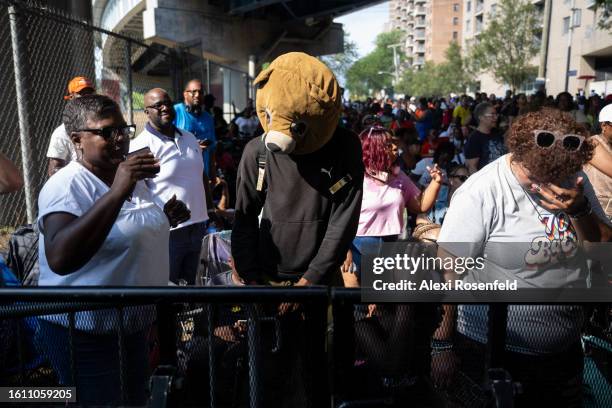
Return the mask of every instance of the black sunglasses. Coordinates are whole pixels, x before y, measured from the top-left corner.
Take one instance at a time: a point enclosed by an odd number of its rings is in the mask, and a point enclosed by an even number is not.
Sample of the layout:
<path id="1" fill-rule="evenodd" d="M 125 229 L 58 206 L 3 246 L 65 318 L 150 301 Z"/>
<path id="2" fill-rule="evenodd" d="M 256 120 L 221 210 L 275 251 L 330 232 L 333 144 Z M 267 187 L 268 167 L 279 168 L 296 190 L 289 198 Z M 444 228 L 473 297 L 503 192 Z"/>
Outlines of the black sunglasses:
<path id="1" fill-rule="evenodd" d="M 469 177 L 470 176 L 462 175 L 450 175 L 450 178 L 457 178 L 462 181 L 460 182 L 465 182 Z"/>
<path id="2" fill-rule="evenodd" d="M 173 107 L 173 104 L 171 100 L 167 100 L 165 101 L 161 101 L 149 106 L 145 106 L 146 109 L 153 109 L 157 111 L 161 111 L 164 107 L 169 108 L 169 109 Z"/>
<path id="3" fill-rule="evenodd" d="M 570 151 L 578 151 L 582 145 L 586 137 L 580 135 L 574 134 L 568 134 L 564 135 L 558 132 L 549 131 L 545 130 L 536 130 L 533 131 L 536 144 L 542 148 L 550 148 L 558 140 L 562 141 L 562 145 L 565 150 Z"/>
<path id="4" fill-rule="evenodd" d="M 136 125 L 125 125 L 127 126 L 111 127 L 107 127 L 96 129 L 80 129 L 75 132 L 89 132 L 97 135 L 102 137 L 107 141 L 112 139 L 116 139 L 120 135 L 132 139 L 136 132 Z"/>

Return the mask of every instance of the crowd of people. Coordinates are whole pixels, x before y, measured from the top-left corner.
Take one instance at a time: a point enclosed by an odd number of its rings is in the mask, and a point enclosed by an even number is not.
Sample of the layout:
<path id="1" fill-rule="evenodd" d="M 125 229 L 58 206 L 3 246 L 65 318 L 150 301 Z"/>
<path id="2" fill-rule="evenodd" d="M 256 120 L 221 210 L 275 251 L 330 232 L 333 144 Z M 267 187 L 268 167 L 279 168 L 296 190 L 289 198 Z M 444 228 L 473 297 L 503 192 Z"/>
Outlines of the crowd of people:
<path id="1" fill-rule="evenodd" d="M 97 93 L 91 80 L 78 76 L 69 83 L 61 125 L 53 132 L 48 151 L 49 177 L 38 198 L 40 285 L 65 286 L 162 286 L 168 283 L 194 285 L 204 236 L 235 227 L 232 264 L 236 284 L 317 284 L 361 286 L 363 248 L 404 240 L 437 241 L 439 247 L 455 256 L 474 256 L 498 242 L 533 243 L 549 240 L 604 242 L 612 240 L 612 97 L 575 98 L 564 92 L 553 98 L 540 91 L 532 95 L 507 93 L 503 98 L 480 93 L 442 98 L 369 99 L 361 102 L 342 102 L 336 129 L 315 158 L 327 164 L 311 169 L 299 154 L 263 159 L 255 143 L 273 122 L 268 109 L 259 109 L 250 99 L 243 111 L 229 122 L 199 79 L 189 80 L 178 104 L 161 88 L 150 89 L 143 98 L 148 121 L 140 135 L 124 119 L 117 103 Z M 43 316 L 38 335 L 62 384 L 70 383 L 70 353 L 57 353 L 75 346 L 81 399 L 85 402 L 115 404 L 119 367 L 116 335 L 112 332 L 119 318 L 127 331 L 129 403 L 141 404 L 145 398 L 147 363 L 145 340 L 154 315 L 126 308 L 120 316 L 109 317 L 106 311 L 78 312 L 75 333 L 70 333 L 65 315 Z M 524 407 L 535 401 L 558 406 L 579 406 L 581 398 L 580 330 L 585 317 L 583 308 L 574 306 L 516 306 L 509 309 L 507 346 L 513 377 L 524 384 Z M 427 338 L 436 344 L 429 375 L 440 388 L 450 381 L 457 365 L 478 384 L 485 375 L 475 357 L 485 358 L 487 318 L 486 306 L 445 307 L 441 326 L 429 325 Z M 525 276 L 500 253 L 488 260 L 500 278 L 518 277 L 525 287 L 545 285 L 555 273 L 570 276 L 578 286 L 585 284 L 590 265 L 548 259 L 529 262 L 549 265 L 538 277 Z M 295 213 L 289 200 L 263 202 L 259 194 L 261 169 L 284 174 L 307 174 L 305 182 L 286 190 L 293 200 L 307 200 L 310 212 Z M 406 311 L 370 305 L 359 319 L 385 321 L 383 332 L 406 328 Z M 257 240 L 257 231 L 275 222 L 286 222 L 285 246 L 277 249 L 275 237 Z M 14 191 L 22 183 L 11 167 L 0 162 L 0 189 Z M 261 275 L 260 261 L 291 264 L 292 273 L 271 277 Z M 343 178 L 315 198 L 307 195 L 331 174 L 335 165 Z M 303 225 L 287 221 L 293 218 L 313 217 L 311 242 Z M 471 253 L 463 253 L 452 245 L 457 242 L 472 242 Z M 281 314 L 293 313 L 298 306 L 285 304 Z M 292 135 L 306 132 L 292 122 Z M 282 253 L 277 262 L 278 252 L 295 251 L 291 260 Z M 456 279 L 452 271 L 446 271 L 446 279 Z M 341 235 L 331 240 L 330 231 Z M 256 252 L 270 255 L 257 259 Z"/>

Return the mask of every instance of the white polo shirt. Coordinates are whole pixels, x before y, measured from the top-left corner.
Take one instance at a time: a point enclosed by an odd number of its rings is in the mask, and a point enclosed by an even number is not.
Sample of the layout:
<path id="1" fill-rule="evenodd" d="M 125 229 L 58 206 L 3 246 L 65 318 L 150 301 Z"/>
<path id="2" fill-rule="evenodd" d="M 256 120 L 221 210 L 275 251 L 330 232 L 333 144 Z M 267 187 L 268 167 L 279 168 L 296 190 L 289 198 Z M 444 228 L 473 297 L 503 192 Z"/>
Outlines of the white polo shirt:
<path id="1" fill-rule="evenodd" d="M 184 130 L 175 129 L 175 138 L 170 138 L 155 130 L 148 122 L 144 130 L 134 139 L 130 143 L 130 152 L 146 147 L 149 147 L 154 156 L 160 160 L 160 171 L 155 178 L 144 180 L 153 193 L 156 203 L 161 207 L 176 194 L 177 199 L 183 201 L 191 212 L 191 218 L 187 221 L 178 225 L 175 229 L 208 220 L 203 177 L 204 166 L 200 147 L 194 135 Z"/>
<path id="2" fill-rule="evenodd" d="M 64 124 L 60 124 L 53 132 L 51 136 L 49 146 L 46 154 L 47 158 L 61 159 L 67 162 L 74 161 L 77 159 L 77 155 L 76 150 L 69 136 L 67 135 Z"/>

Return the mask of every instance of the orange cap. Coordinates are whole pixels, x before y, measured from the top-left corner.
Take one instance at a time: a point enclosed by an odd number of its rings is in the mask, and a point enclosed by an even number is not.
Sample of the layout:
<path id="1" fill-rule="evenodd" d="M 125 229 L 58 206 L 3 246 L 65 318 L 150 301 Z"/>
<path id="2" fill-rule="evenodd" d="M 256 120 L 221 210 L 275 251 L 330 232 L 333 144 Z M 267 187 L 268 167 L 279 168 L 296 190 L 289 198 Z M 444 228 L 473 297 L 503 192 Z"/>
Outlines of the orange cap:
<path id="1" fill-rule="evenodd" d="M 85 77 L 79 76 L 71 79 L 68 85 L 68 95 L 64 96 L 64 99 L 69 100 L 72 96 L 72 94 L 77 93 L 85 89 L 90 88 L 95 90 L 95 87 L 92 81 Z"/>

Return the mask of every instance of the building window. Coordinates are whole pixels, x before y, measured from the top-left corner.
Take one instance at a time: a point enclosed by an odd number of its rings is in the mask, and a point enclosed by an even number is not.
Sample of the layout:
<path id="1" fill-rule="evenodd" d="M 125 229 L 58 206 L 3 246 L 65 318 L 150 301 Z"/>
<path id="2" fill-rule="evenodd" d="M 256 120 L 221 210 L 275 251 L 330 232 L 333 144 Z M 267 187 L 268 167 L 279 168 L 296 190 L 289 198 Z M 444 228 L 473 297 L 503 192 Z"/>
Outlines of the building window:
<path id="1" fill-rule="evenodd" d="M 495 17 L 497 9 L 497 4 L 492 4 L 490 8 L 490 13 L 492 17 Z"/>
<path id="2" fill-rule="evenodd" d="M 472 20 L 468 19 L 466 21 L 465 27 L 465 31 L 469 33 L 471 29 L 471 21 Z"/>
<path id="3" fill-rule="evenodd" d="M 480 33 L 484 28 L 484 20 L 482 15 L 480 15 L 476 17 L 475 22 L 475 27 L 476 33 Z"/>
<path id="4" fill-rule="evenodd" d="M 574 10 L 573 19 L 573 27 L 579 27 L 581 24 L 581 9 L 576 9 Z"/>
<path id="5" fill-rule="evenodd" d="M 459 3 L 454 3 L 453 6 L 453 10 L 454 12 L 458 12 L 459 11 L 459 7 L 460 7 Z"/>
<path id="6" fill-rule="evenodd" d="M 458 17 L 453 17 L 453 25 L 456 26 L 459 24 L 459 20 Z"/>
<path id="7" fill-rule="evenodd" d="M 564 17 L 563 20 L 563 35 L 567 34 L 569 32 L 570 26 L 570 17 Z"/>
<path id="8" fill-rule="evenodd" d="M 453 40 L 457 40 L 458 38 L 458 33 L 457 31 L 453 31 L 453 32 L 452 36 Z"/>
<path id="9" fill-rule="evenodd" d="M 469 12 L 471 11 L 471 1 L 467 1 L 466 7 L 466 11 Z"/>

